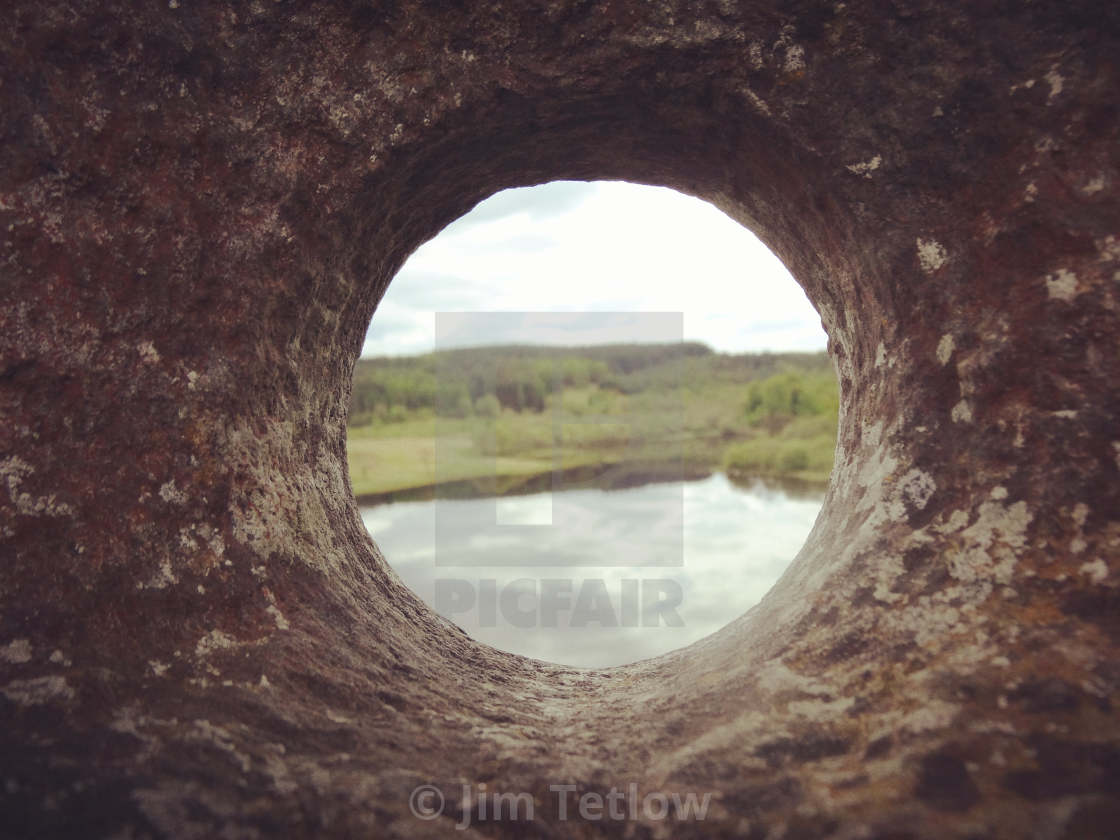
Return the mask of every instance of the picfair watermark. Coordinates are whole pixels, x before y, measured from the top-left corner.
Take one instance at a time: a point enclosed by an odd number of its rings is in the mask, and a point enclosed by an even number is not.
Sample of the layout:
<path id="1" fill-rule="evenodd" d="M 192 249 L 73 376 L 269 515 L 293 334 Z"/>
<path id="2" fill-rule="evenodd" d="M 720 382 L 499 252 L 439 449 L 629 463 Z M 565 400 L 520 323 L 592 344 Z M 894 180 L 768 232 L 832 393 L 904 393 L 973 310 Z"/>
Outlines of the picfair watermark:
<path id="1" fill-rule="evenodd" d="M 496 627 L 502 624 L 518 628 L 649 627 L 682 627 L 685 623 L 677 611 L 683 600 L 682 586 L 677 580 L 660 578 L 648 579 L 624 578 L 612 585 L 606 579 L 522 578 L 500 585 L 496 579 L 464 579 L 442 578 L 434 581 L 436 612 L 453 621 L 462 621 L 465 615 L 473 617 L 479 627 Z"/>

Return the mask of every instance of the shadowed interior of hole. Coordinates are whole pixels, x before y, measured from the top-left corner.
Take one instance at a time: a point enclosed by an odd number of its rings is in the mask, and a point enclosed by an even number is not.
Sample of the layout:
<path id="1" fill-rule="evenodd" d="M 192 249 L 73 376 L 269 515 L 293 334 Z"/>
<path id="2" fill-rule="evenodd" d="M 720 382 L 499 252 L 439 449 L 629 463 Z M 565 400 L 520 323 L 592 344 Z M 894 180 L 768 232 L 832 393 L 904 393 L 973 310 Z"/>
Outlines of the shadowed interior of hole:
<path id="1" fill-rule="evenodd" d="M 444 469 L 469 424 L 477 447 L 480 426 L 527 435 L 543 418 L 530 410 L 515 414 L 469 397 L 465 418 L 435 418 L 383 387 L 408 376 L 410 361 L 383 359 L 358 364 L 349 444 L 352 482 L 363 508 L 363 520 L 398 574 L 426 603 L 482 641 L 508 651 L 569 665 L 603 667 L 648 658 L 695 642 L 742 614 L 768 590 L 801 546 L 820 509 L 824 484 L 757 476 L 758 468 L 741 470 L 735 484 L 720 469 L 727 450 L 706 452 L 704 469 L 686 456 L 683 474 L 693 479 L 610 489 L 652 472 L 644 462 L 629 475 L 584 475 L 581 487 L 551 493 L 551 479 L 511 482 L 536 491 L 502 499 L 458 499 L 463 483 L 435 490 L 436 500 L 370 498 L 368 492 L 464 476 Z M 789 469 L 798 459 L 798 429 L 820 432 L 820 418 L 797 417 L 773 440 L 746 421 L 747 390 L 745 366 L 754 364 L 767 374 L 801 377 L 802 360 L 771 357 L 761 362 L 721 355 L 769 351 L 817 351 L 811 366 L 834 380 L 817 314 L 779 260 L 752 234 L 707 203 L 667 189 L 612 182 L 555 182 L 543 187 L 501 191 L 417 251 L 398 274 L 373 319 L 363 356 L 397 355 L 470 345 L 541 343 L 568 345 L 705 341 L 719 354 L 674 367 L 682 424 L 693 436 L 710 420 L 714 437 L 759 436 L 739 448 L 776 451 L 773 467 Z M 595 397 L 613 391 L 599 383 L 589 388 L 568 384 L 541 413 L 547 426 L 561 414 L 582 429 L 606 419 L 619 403 L 587 407 Z M 376 379 L 381 402 L 362 402 L 361 378 Z M 696 371 L 709 375 L 723 365 L 727 379 L 698 387 Z M 533 469 L 490 457 L 490 473 Z M 488 313 L 469 317 L 433 316 L 434 311 Z M 453 376 L 435 371 L 435 387 L 455 382 Z M 835 407 L 823 425 L 831 424 L 830 457 L 835 438 Z M 415 475 L 418 457 L 432 475 Z M 677 312 L 676 320 L 652 315 Z"/>

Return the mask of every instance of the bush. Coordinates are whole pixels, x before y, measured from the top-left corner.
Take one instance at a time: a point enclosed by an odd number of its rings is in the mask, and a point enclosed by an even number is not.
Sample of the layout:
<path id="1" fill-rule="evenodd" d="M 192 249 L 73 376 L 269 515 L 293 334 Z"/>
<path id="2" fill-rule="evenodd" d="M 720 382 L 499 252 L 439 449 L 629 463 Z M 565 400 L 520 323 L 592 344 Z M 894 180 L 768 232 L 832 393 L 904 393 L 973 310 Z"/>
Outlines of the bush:
<path id="1" fill-rule="evenodd" d="M 464 418 L 470 416 L 472 405 L 467 387 L 460 383 L 440 383 L 440 387 L 436 393 L 436 407 L 438 415 L 445 418 Z"/>
<path id="2" fill-rule="evenodd" d="M 724 462 L 725 469 L 732 474 L 772 475 L 786 473 L 804 473 L 827 474 L 832 468 L 835 444 L 834 432 L 810 437 L 796 438 L 763 436 L 732 446 L 726 452 Z"/>
<path id="3" fill-rule="evenodd" d="M 773 471 L 775 464 L 773 443 L 768 439 L 758 438 L 730 447 L 725 456 L 725 467 L 729 472 L 752 473 L 769 473 Z"/>
<path id="4" fill-rule="evenodd" d="M 774 434 L 792 419 L 805 417 L 827 417 L 834 425 L 838 410 L 838 388 L 835 377 L 829 372 L 784 372 L 753 383 L 749 386 L 744 409 L 748 420 L 752 425 L 765 427 Z"/>
<path id="5" fill-rule="evenodd" d="M 800 446 L 793 446 L 781 452 L 778 458 L 778 465 L 783 471 L 794 472 L 800 471 L 808 469 L 810 462 L 809 454 L 805 448 Z"/>
<path id="6" fill-rule="evenodd" d="M 501 407 L 497 397 L 492 394 L 484 394 L 476 399 L 474 403 L 474 408 L 475 414 L 481 417 L 490 418 L 497 417 L 500 413 Z"/>

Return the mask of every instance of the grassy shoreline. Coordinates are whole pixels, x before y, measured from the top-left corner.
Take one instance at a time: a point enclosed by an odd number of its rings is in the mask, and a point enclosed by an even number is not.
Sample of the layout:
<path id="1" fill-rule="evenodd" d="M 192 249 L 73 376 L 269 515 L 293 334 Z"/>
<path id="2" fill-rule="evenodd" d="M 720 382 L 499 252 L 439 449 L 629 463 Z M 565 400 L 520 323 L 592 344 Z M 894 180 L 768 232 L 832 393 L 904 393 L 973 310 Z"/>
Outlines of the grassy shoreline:
<path id="1" fill-rule="evenodd" d="M 830 475 L 833 440 L 829 437 L 808 439 L 809 446 L 817 450 L 811 463 L 795 456 L 806 439 L 760 435 L 692 437 L 686 440 L 664 438 L 632 447 L 533 449 L 513 455 L 485 454 L 461 434 L 438 439 L 434 434 L 423 438 L 403 424 L 397 429 L 364 430 L 365 434 L 351 435 L 347 443 L 352 486 L 359 504 L 370 504 L 407 498 L 431 498 L 438 487 L 455 494 L 457 487 L 475 495 L 509 495 L 528 485 L 547 489 L 539 480 L 557 473 L 564 476 L 594 475 L 601 486 L 604 473 L 628 470 L 635 475 L 652 476 L 677 475 L 686 479 L 706 477 L 719 470 L 740 483 L 755 478 L 786 480 L 824 487 Z"/>
<path id="2" fill-rule="evenodd" d="M 560 349 L 495 348 L 393 360 L 363 360 L 356 374 L 348 438 L 348 456 L 352 490 L 361 501 L 440 487 L 489 487 L 495 493 L 508 492 L 546 476 L 608 469 L 664 472 L 668 463 L 680 462 L 691 472 L 723 470 L 731 477 L 791 478 L 820 484 L 830 475 L 836 436 L 836 382 L 824 354 L 733 356 L 714 354 L 701 346 L 655 345 Z M 503 367 L 514 349 L 521 355 L 512 367 Z"/>

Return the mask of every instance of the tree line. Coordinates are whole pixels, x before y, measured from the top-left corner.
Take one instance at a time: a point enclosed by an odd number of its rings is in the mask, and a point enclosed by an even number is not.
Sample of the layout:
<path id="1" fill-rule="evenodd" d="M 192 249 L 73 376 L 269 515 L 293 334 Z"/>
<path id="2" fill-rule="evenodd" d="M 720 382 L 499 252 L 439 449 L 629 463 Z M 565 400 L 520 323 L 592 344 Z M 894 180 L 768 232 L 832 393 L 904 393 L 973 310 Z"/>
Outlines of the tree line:
<path id="1" fill-rule="evenodd" d="M 353 426 L 396 421 L 425 412 L 454 417 L 494 416 L 502 411 L 541 412 L 548 408 L 550 395 L 563 388 L 594 387 L 629 395 L 680 388 L 697 390 L 713 383 L 743 384 L 745 388 L 747 418 L 753 422 L 832 411 L 835 416 L 835 378 L 825 353 L 720 354 L 698 341 L 661 344 L 626 344 L 579 347 L 547 347 L 536 345 L 466 348 L 408 357 L 382 357 L 359 360 L 354 374 L 349 423 Z"/>

